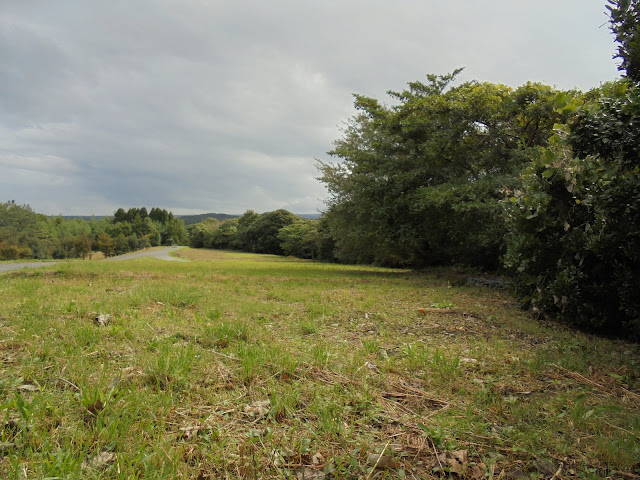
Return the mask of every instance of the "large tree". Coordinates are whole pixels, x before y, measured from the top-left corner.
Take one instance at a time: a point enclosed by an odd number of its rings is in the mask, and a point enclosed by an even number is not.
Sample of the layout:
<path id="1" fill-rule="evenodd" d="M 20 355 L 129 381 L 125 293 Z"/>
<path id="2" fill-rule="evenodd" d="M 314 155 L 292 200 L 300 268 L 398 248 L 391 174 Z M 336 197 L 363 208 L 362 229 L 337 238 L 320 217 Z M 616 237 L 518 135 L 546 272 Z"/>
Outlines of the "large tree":
<path id="1" fill-rule="evenodd" d="M 503 247 L 505 225 L 501 215 L 501 192 L 515 187 L 525 158 L 523 151 L 545 144 L 555 122 L 563 120 L 563 114 L 553 109 L 558 92 L 540 84 L 528 84 L 515 90 L 500 84 L 470 82 L 452 87 L 459 70 L 444 76 L 429 75 L 426 83 L 412 81 L 406 91 L 389 93 L 394 105 L 387 106 L 372 98 L 355 95 L 355 106 L 359 113 L 350 122 L 330 155 L 339 160 L 335 163 L 319 162 L 320 180 L 326 184 L 330 194 L 327 218 L 336 239 L 337 254 L 342 260 L 419 266 L 428 264 L 457 262 L 492 267 L 496 266 Z"/>

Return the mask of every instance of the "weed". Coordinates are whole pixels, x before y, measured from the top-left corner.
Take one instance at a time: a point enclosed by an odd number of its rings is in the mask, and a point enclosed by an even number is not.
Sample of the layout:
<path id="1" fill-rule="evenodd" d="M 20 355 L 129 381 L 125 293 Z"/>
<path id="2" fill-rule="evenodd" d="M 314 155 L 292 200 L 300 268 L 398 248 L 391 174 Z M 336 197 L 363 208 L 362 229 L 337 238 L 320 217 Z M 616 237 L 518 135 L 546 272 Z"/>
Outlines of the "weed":
<path id="1" fill-rule="evenodd" d="M 342 415 L 342 410 L 339 405 L 332 403 L 327 403 L 326 401 L 317 399 L 317 400 L 312 410 L 316 417 L 318 422 L 319 432 L 323 433 L 326 438 L 339 438 L 343 436 L 345 430 Z"/>
<path id="2" fill-rule="evenodd" d="M 311 352 L 312 358 L 315 365 L 325 368 L 327 367 L 329 360 L 331 356 L 331 352 L 328 346 L 323 344 L 316 344 L 312 347 Z"/>
<path id="3" fill-rule="evenodd" d="M 404 345 L 402 352 L 406 357 L 407 366 L 411 372 L 425 367 L 428 361 L 428 355 L 426 347 L 422 344 L 417 344 L 412 343 Z"/>
<path id="4" fill-rule="evenodd" d="M 245 385 L 251 383 L 259 374 L 265 363 L 265 352 L 263 348 L 257 345 L 253 345 L 242 343 L 237 347 L 237 353 L 240 363 L 240 378 Z"/>
<path id="5" fill-rule="evenodd" d="M 157 352 L 147 369 L 147 382 L 160 390 L 166 390 L 174 388 L 181 388 L 186 385 L 188 376 L 196 358 L 193 346 L 189 344 L 182 346 L 176 346 L 170 343 L 164 342 L 159 344 Z"/>
<path id="6" fill-rule="evenodd" d="M 454 308 L 454 304 L 449 301 L 445 300 L 441 301 L 432 302 L 430 306 L 433 308 L 444 309 L 450 309 Z"/>
<path id="7" fill-rule="evenodd" d="M 440 349 L 436 348 L 433 354 L 431 366 L 433 370 L 443 378 L 451 379 L 454 374 L 457 373 L 460 362 L 460 355 L 456 354 L 455 356 L 448 355 Z"/>
<path id="8" fill-rule="evenodd" d="M 247 324 L 241 322 L 231 323 L 226 323 L 225 322 L 212 326 L 206 325 L 203 330 L 205 338 L 211 341 L 214 346 L 221 348 L 229 347 L 234 341 L 246 342 L 249 338 L 248 328 Z"/>
<path id="9" fill-rule="evenodd" d="M 302 336 L 309 336 L 318 333 L 318 327 L 313 321 L 307 320 L 305 321 L 300 322 L 299 327 L 299 331 Z"/>
<path id="10" fill-rule="evenodd" d="M 365 339 L 362 343 L 363 349 L 366 354 L 372 354 L 376 355 L 380 352 L 380 347 L 377 341 L 372 339 Z"/>

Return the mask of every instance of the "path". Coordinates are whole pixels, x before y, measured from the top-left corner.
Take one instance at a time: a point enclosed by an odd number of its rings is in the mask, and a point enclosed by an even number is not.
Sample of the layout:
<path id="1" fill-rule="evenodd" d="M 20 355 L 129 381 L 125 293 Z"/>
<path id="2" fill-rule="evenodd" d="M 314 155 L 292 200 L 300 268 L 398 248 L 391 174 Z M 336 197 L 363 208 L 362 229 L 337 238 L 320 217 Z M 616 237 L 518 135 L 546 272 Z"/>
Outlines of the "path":
<path id="1" fill-rule="evenodd" d="M 169 252 L 180 248 L 182 247 L 176 246 L 174 247 L 167 247 L 150 250 L 131 253 L 114 257 L 110 257 L 104 260 L 107 261 L 112 261 L 127 260 L 144 257 L 150 257 L 170 261 L 188 261 L 186 260 L 170 256 Z M 23 268 L 39 268 L 54 265 L 61 262 L 49 261 L 47 262 L 31 262 L 9 263 L 0 263 L 0 272 L 3 272 L 22 269 Z"/>
<path id="2" fill-rule="evenodd" d="M 31 262 L 9 263 L 0 263 L 0 272 L 3 272 L 25 268 L 36 268 L 48 266 L 53 265 L 60 262 L 50 261 L 48 262 Z"/>

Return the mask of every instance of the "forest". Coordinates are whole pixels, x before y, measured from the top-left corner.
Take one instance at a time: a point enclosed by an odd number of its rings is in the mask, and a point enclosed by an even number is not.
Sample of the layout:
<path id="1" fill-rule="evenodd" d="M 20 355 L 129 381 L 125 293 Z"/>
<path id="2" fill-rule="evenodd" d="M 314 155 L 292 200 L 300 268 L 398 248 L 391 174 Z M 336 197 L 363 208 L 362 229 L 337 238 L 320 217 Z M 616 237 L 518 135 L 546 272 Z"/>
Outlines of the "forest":
<path id="1" fill-rule="evenodd" d="M 636 294 L 640 276 L 640 2 L 622 1 L 610 2 L 610 26 L 617 43 L 622 78 L 586 91 L 563 91 L 535 82 L 516 87 L 480 81 L 457 82 L 461 68 L 445 75 L 427 75 L 426 81 L 412 81 L 404 91 L 389 91 L 386 101 L 354 94 L 357 115 L 351 118 L 329 153 L 331 161 L 317 160 L 318 178 L 329 190 L 325 213 L 317 220 L 303 219 L 283 209 L 261 214 L 249 210 L 240 217 L 221 221 L 212 217 L 187 227 L 167 210 L 139 208 L 116 211 L 113 216 L 99 221 L 67 220 L 43 216 L 13 202 L 0 204 L 0 258 L 84 258 L 99 250 L 107 256 L 155 245 L 186 244 L 196 248 L 233 249 L 335 262 L 369 264 L 416 269 L 441 265 L 459 265 L 508 275 L 521 305 L 543 316 L 605 333 L 640 338 L 640 302 Z"/>
<path id="2" fill-rule="evenodd" d="M 90 258 L 94 252 L 100 251 L 107 257 L 121 254 L 153 246 L 179 244 L 186 244 L 187 236 L 183 221 L 164 209 L 152 208 L 148 213 L 146 208 L 132 208 L 127 211 L 121 208 L 116 211 L 112 217 L 88 220 L 80 219 L 65 219 L 61 216 L 51 217 L 34 212 L 28 205 L 20 205 L 12 201 L 0 204 L 0 260 Z"/>

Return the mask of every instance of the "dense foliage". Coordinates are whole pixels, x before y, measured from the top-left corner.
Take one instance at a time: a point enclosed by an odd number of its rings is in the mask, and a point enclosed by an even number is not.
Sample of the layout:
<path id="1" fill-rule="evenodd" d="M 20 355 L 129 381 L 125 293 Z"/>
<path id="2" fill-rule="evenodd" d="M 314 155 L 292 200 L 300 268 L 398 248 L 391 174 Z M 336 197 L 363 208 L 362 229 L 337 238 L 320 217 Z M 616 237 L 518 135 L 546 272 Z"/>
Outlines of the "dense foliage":
<path id="1" fill-rule="evenodd" d="M 621 1 L 612 3 L 612 29 L 621 44 L 618 55 L 623 61 L 621 67 L 628 75 L 625 79 L 602 87 L 591 93 L 592 100 L 585 103 L 568 98 L 557 107 L 574 110 L 577 114 L 567 125 L 559 126 L 551 145 L 536 156 L 523 176 L 523 188 L 512 199 L 509 244 L 506 262 L 514 270 L 516 291 L 524 304 L 573 324 L 612 333 L 640 338 L 640 300 L 637 295 L 640 284 L 640 95 L 637 57 L 640 53 L 640 31 L 637 21 L 640 2 Z"/>
<path id="2" fill-rule="evenodd" d="M 506 229 L 501 202 L 505 190 L 518 186 L 520 172 L 527 159 L 527 151 L 547 143 L 554 123 L 566 120 L 566 115 L 553 109 L 558 92 L 547 86 L 530 83 L 514 90 L 504 85 L 471 81 L 457 86 L 451 86 L 460 70 L 444 76 L 429 75 L 427 83 L 411 82 L 407 91 L 390 93 L 394 106 L 384 106 L 376 99 L 356 95 L 355 106 L 360 112 L 350 123 L 330 154 L 340 160 L 336 163 L 319 162 L 320 180 L 325 183 L 331 195 L 327 217 L 337 244 L 337 255 L 342 261 L 417 266 L 459 263 L 495 268 L 503 251 Z"/>
<path id="3" fill-rule="evenodd" d="M 85 258 L 95 251 L 102 251 L 106 257 L 157 245 L 187 244 L 187 237 L 183 222 L 164 209 L 153 208 L 148 214 L 146 208 L 118 209 L 113 216 L 100 219 L 65 219 L 61 217 L 49 217 L 35 212 L 27 205 L 19 205 L 12 201 L 0 204 L 0 260 L 27 259 L 31 258 L 42 259 Z"/>
<path id="4" fill-rule="evenodd" d="M 195 248 L 210 248 L 243 250 L 249 252 L 296 256 L 300 258 L 333 261 L 334 243 L 327 224 L 326 219 L 314 220 L 301 218 L 286 210 L 282 209 L 262 214 L 249 210 L 240 217 L 220 222 L 214 218 L 209 218 L 197 224 L 191 225 L 187 228 L 189 233 L 190 245 Z"/>

